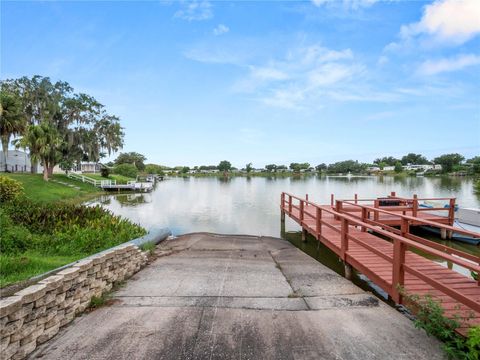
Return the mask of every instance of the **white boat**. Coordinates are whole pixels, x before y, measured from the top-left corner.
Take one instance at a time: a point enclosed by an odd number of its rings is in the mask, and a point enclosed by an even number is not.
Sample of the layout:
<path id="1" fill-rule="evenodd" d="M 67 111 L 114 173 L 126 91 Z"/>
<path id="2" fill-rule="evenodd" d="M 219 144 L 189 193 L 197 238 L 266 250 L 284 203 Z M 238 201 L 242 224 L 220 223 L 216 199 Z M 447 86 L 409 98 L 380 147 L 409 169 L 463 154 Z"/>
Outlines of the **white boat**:
<path id="1" fill-rule="evenodd" d="M 455 213 L 455 220 L 453 226 L 459 229 L 474 232 L 480 234 L 480 209 L 470 208 L 456 208 Z M 452 238 L 454 240 L 474 245 L 480 245 L 480 238 L 468 236 L 463 234 L 454 232 Z M 426 230 L 434 233 L 440 235 L 440 229 L 428 226 L 422 226 L 422 228 Z M 432 205 L 423 203 L 425 204 L 420 204 L 421 207 L 433 207 Z M 449 207 L 446 204 L 445 207 Z"/>
<path id="2" fill-rule="evenodd" d="M 458 222 L 476 227 L 477 227 L 477 231 L 480 230 L 480 209 L 470 208 L 459 208 L 455 213 L 455 218 Z"/>

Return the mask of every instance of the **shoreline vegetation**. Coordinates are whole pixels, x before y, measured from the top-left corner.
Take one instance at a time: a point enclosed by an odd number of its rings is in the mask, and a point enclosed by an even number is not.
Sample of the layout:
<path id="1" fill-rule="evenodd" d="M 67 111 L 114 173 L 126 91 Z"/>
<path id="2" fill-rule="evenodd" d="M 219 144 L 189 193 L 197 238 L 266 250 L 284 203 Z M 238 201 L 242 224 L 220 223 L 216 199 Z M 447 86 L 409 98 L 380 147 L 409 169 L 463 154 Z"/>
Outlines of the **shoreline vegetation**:
<path id="1" fill-rule="evenodd" d="M 376 159 L 371 163 L 363 163 L 356 160 L 347 160 L 328 164 L 322 163 L 314 167 L 307 163 L 291 163 L 287 165 L 269 164 L 260 168 L 254 168 L 251 162 L 240 169 L 235 167 L 227 160 L 221 161 L 218 165 L 184 166 L 169 167 L 155 164 L 150 164 L 145 167 L 154 174 L 173 176 L 193 176 L 198 177 L 219 176 L 248 176 L 281 177 L 297 176 L 313 174 L 328 175 L 350 175 L 357 176 L 367 175 L 390 176 L 480 176 L 480 155 L 466 160 L 463 155 L 457 153 L 441 155 L 431 160 L 420 154 L 410 153 L 399 159 L 391 156 Z"/>
<path id="2" fill-rule="evenodd" d="M 24 174 L 8 174 L 8 176 L 0 176 L 0 249 L 0 288 L 28 279 L 119 244 L 144 235 L 145 229 L 99 206 L 92 207 L 78 204 L 78 200 L 103 192 L 93 186 L 74 181 L 63 175 L 53 175 L 48 183 L 44 181 L 41 174 L 36 175 Z"/>

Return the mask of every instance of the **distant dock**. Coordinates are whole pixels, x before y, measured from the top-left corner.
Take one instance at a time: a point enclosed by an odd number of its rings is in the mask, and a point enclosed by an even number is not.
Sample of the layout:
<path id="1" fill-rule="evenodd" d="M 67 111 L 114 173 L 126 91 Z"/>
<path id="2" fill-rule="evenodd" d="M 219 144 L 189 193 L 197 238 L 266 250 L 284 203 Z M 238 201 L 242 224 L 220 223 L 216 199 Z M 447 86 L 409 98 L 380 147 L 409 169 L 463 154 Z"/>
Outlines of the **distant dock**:
<path id="1" fill-rule="evenodd" d="M 73 173 L 69 173 L 67 176 L 72 179 L 80 181 L 86 183 L 88 183 L 105 191 L 118 191 L 116 192 L 124 191 L 149 192 L 153 190 L 154 184 L 158 177 L 152 176 L 148 176 L 144 182 L 132 181 L 128 181 L 127 184 L 117 184 L 116 180 L 104 179 L 106 180 L 99 180 L 80 174 Z M 163 176 L 159 179 L 163 180 Z"/>
<path id="2" fill-rule="evenodd" d="M 126 184 L 107 184 L 101 185 L 101 188 L 106 191 L 130 191 L 145 192 L 149 192 L 153 190 L 153 183 L 149 182 L 135 182 L 133 181 Z"/>

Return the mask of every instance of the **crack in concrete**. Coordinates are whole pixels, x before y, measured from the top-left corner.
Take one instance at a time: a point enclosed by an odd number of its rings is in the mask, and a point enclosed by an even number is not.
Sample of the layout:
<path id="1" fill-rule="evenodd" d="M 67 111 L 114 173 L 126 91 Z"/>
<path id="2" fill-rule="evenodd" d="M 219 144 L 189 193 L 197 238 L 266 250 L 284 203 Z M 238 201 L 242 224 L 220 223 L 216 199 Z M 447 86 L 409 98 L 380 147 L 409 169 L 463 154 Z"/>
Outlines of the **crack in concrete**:
<path id="1" fill-rule="evenodd" d="M 300 298 L 301 298 L 305 304 L 305 305 L 308 310 L 312 310 L 311 309 L 304 297 L 300 294 L 298 294 L 294 288 L 293 287 L 290 280 L 285 274 L 279 262 L 278 263 L 271 251 L 268 251 L 269 254 L 274 262 L 276 266 L 279 270 L 286 281 L 289 285 L 293 292 L 293 294 L 294 294 L 300 295 L 295 297 Z M 277 251 L 279 250 L 274 250 Z"/>

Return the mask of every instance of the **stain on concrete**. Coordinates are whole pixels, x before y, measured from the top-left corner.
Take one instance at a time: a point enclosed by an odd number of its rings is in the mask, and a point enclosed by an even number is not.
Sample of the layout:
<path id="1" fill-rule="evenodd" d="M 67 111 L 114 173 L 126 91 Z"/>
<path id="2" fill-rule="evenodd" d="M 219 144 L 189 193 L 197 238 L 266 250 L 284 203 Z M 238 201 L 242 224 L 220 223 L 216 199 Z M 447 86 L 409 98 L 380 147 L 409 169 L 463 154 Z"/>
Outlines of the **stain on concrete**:
<path id="1" fill-rule="evenodd" d="M 30 358 L 61 359 L 320 359 L 444 359 L 440 343 L 419 330 L 404 316 L 300 251 L 282 239 L 204 234 L 193 234 L 166 241 L 158 247 L 158 251 L 174 250 L 169 255 L 158 258 L 128 281 L 125 286 L 113 293 L 115 303 L 78 318 L 51 341 L 41 345 Z M 292 292 L 299 294 L 298 298 L 288 298 Z"/>

